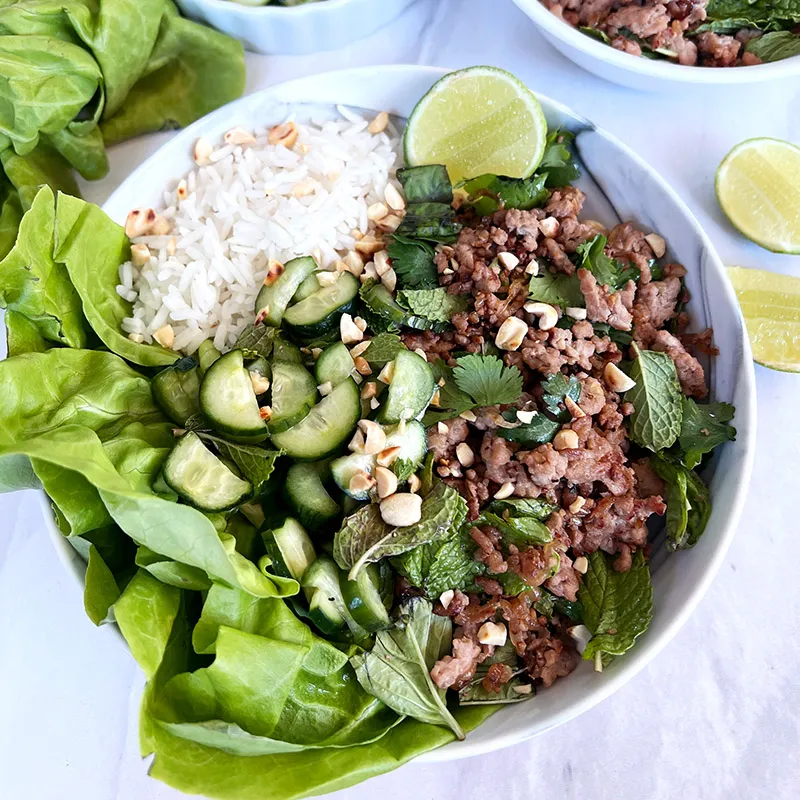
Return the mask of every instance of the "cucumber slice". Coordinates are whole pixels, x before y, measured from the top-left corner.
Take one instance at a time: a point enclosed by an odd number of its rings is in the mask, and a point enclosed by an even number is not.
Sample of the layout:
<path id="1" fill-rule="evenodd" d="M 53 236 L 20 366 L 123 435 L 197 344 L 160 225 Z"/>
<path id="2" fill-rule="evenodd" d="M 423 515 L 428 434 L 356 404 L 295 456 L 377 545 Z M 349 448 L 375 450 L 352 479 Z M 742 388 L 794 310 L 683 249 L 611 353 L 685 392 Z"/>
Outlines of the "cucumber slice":
<path id="1" fill-rule="evenodd" d="M 285 264 L 284 271 L 270 286 L 264 285 L 258 294 L 255 306 L 255 313 L 258 319 L 274 327 L 280 326 L 289 303 L 299 287 L 307 277 L 315 271 L 318 266 L 312 257 L 302 257 L 293 259 Z"/>
<path id="2" fill-rule="evenodd" d="M 206 511 L 221 511 L 235 507 L 251 495 L 253 488 L 251 483 L 236 476 L 207 448 L 195 433 L 190 432 L 181 437 L 164 464 L 163 475 L 166 482 L 177 494 L 197 508 Z"/>
<path id="3" fill-rule="evenodd" d="M 345 604 L 341 590 L 339 568 L 331 558 L 319 557 L 309 566 L 302 578 L 301 585 L 309 603 L 309 618 L 322 633 L 332 635 L 342 631 L 347 624 L 346 615 L 350 616 Z"/>
<path id="4" fill-rule="evenodd" d="M 315 376 L 319 386 L 329 381 L 335 387 L 350 377 L 355 367 L 354 361 L 345 343 L 339 342 L 326 349 L 319 357 L 316 363 Z"/>
<path id="5" fill-rule="evenodd" d="M 272 568 L 277 574 L 300 581 L 308 568 L 315 559 L 316 555 L 312 542 L 302 525 L 296 520 L 290 517 L 286 517 L 278 524 L 268 529 L 262 530 L 262 536 L 267 553 L 272 560 Z"/>
<path id="6" fill-rule="evenodd" d="M 301 364 L 305 361 L 299 348 L 294 344 L 280 337 L 276 337 L 273 346 L 272 359 L 273 363 L 280 362 L 287 362 Z"/>
<path id="7" fill-rule="evenodd" d="M 381 583 L 379 571 L 375 564 L 370 564 L 366 567 L 361 569 L 358 574 L 356 580 L 342 580 L 341 585 L 343 597 L 346 606 L 356 623 L 369 632 L 375 632 L 389 627 L 391 623 L 389 615 L 383 601 L 381 593 Z"/>
<path id="8" fill-rule="evenodd" d="M 267 435 L 267 427 L 260 415 L 259 408 L 248 371 L 244 368 L 242 352 L 234 349 L 213 363 L 203 379 L 200 389 L 200 407 L 216 430 L 253 441 L 264 439 Z"/>
<path id="9" fill-rule="evenodd" d="M 279 433 L 289 429 L 304 419 L 314 406 L 318 398 L 318 394 L 315 380 L 302 365 L 286 362 L 276 362 L 273 367 L 271 407 L 273 412 L 269 422 L 270 433 Z"/>
<path id="10" fill-rule="evenodd" d="M 412 463 L 415 469 L 422 464 L 426 456 L 428 447 L 426 429 L 419 421 L 411 420 L 404 425 L 400 424 L 386 427 L 386 448 L 400 446 L 400 451 L 396 459 Z"/>
<path id="11" fill-rule="evenodd" d="M 202 342 L 196 352 L 195 356 L 199 364 L 199 371 L 202 378 L 208 370 L 221 356 L 220 351 L 216 348 L 211 339 L 207 339 Z"/>
<path id="12" fill-rule="evenodd" d="M 152 390 L 154 398 L 158 404 L 171 420 L 183 426 L 188 418 L 200 412 L 199 396 L 200 384 L 200 378 L 198 374 L 197 363 L 193 358 L 184 358 L 158 372 L 152 380 Z"/>
<path id="13" fill-rule="evenodd" d="M 430 366 L 424 358 L 409 350 L 401 350 L 395 358 L 393 375 L 386 397 L 379 411 L 378 418 L 380 422 L 396 423 L 403 419 L 410 420 L 414 419 L 427 408 L 436 388 L 433 373 Z"/>
<path id="14" fill-rule="evenodd" d="M 302 301 L 287 309 L 283 317 L 286 326 L 302 339 L 309 340 L 322 337 L 335 331 L 338 327 L 340 318 L 342 314 L 353 310 L 360 286 L 359 280 L 349 272 L 341 272 L 334 283 L 318 290 Z"/>
<path id="15" fill-rule="evenodd" d="M 287 475 L 284 491 L 287 502 L 296 514 L 303 525 L 313 530 L 318 530 L 331 520 L 341 515 L 342 509 L 329 494 L 325 488 L 321 475 L 321 465 L 317 464 L 297 463 L 290 468 Z"/>
<path id="16" fill-rule="evenodd" d="M 332 477 L 341 490 L 354 499 L 363 501 L 369 499 L 369 490 L 353 491 L 350 487 L 351 480 L 357 472 L 362 471 L 372 475 L 376 465 L 376 457 L 372 455 L 354 453 L 334 460 L 330 466 Z"/>
<path id="17" fill-rule="evenodd" d="M 360 416 L 360 395 L 358 387 L 351 378 L 335 388 L 330 394 L 321 400 L 300 423 L 282 433 L 273 434 L 271 438 L 275 447 L 282 449 L 292 458 L 304 461 L 314 461 L 336 452 L 341 445 L 351 436 Z"/>
<path id="18" fill-rule="evenodd" d="M 376 283 L 362 290 L 361 297 L 364 303 L 372 313 L 400 327 L 408 327 L 419 330 L 433 330 L 439 332 L 445 330 L 449 327 L 447 323 L 433 322 L 423 317 L 416 316 L 400 306 L 392 296 L 388 289 L 380 283 Z"/>
<path id="19" fill-rule="evenodd" d="M 312 273 L 301 283 L 292 299 L 293 304 L 300 302 L 310 296 L 321 288 L 318 280 L 316 274 Z"/>

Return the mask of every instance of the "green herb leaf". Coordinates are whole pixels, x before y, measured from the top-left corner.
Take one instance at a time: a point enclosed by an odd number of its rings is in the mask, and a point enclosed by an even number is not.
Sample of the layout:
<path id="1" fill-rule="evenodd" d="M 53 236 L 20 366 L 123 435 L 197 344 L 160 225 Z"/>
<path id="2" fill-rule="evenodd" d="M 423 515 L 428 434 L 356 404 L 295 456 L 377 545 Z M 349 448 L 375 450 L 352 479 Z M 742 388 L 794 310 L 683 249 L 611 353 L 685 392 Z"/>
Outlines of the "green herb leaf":
<path id="1" fill-rule="evenodd" d="M 433 322 L 445 323 L 449 324 L 454 313 L 466 310 L 467 301 L 465 297 L 449 294 L 444 287 L 434 289 L 400 290 L 397 294 L 397 299 L 399 303 L 407 308 L 409 312 L 417 316 L 423 317 Z"/>
<path id="2" fill-rule="evenodd" d="M 219 451 L 221 456 L 234 462 L 247 480 L 252 483 L 256 494 L 260 492 L 271 476 L 274 470 L 276 460 L 282 455 L 282 451 L 267 450 L 257 446 L 232 443 L 212 434 L 198 432 L 198 436 L 207 441 L 211 441 Z"/>
<path id="3" fill-rule="evenodd" d="M 415 240 L 403 235 L 394 234 L 388 248 L 388 254 L 400 286 L 407 288 L 434 288 L 438 286 L 438 275 L 434 259 L 434 249 L 428 242 Z"/>
<path id="4" fill-rule="evenodd" d="M 571 413 L 562 407 L 567 397 L 577 404 L 581 394 L 581 383 L 575 376 L 567 376 L 559 372 L 548 377 L 541 385 L 544 391 L 543 400 L 546 410 L 550 413 L 560 422 L 565 422 L 571 419 Z"/>
<path id="5" fill-rule="evenodd" d="M 532 517 L 544 523 L 550 517 L 552 513 L 558 510 L 558 506 L 548 502 L 539 498 L 508 498 L 510 499 L 497 500 L 493 501 L 490 508 L 493 512 L 502 514 L 508 512 L 515 517 Z"/>
<path id="6" fill-rule="evenodd" d="M 455 211 L 449 204 L 433 202 L 424 202 L 420 203 L 411 203 L 407 206 L 406 213 L 401 224 L 397 230 L 398 236 L 440 243 L 451 243 L 456 240 L 462 227 L 461 223 L 455 221 Z"/>
<path id="7" fill-rule="evenodd" d="M 591 239 L 577 246 L 576 252 L 581 258 L 580 266 L 590 271 L 600 285 L 606 286 L 613 291 L 621 290 L 629 280 L 637 281 L 640 276 L 640 271 L 632 265 L 615 260 L 606 255 L 604 251 L 607 244 L 607 237 L 598 235 Z"/>
<path id="8" fill-rule="evenodd" d="M 369 345 L 362 355 L 368 362 L 372 366 L 381 368 L 394 359 L 400 351 L 406 349 L 398 335 L 389 333 L 380 333 L 371 339 Z"/>
<path id="9" fill-rule="evenodd" d="M 524 668 L 520 668 L 515 648 L 512 644 L 508 643 L 496 649 L 492 656 L 476 667 L 473 678 L 468 685 L 459 690 L 459 705 L 501 704 L 505 705 L 522 702 L 535 696 L 535 688 L 530 682 L 523 680 Z M 504 664 L 510 668 L 514 674 L 512 678 L 500 688 L 498 692 L 488 691 L 483 687 L 482 682 L 493 664 Z"/>
<path id="10" fill-rule="evenodd" d="M 800 55 L 800 35 L 788 30 L 786 31 L 772 31 L 751 40 L 745 45 L 745 51 L 751 53 L 761 59 L 764 63 L 772 62 Z"/>
<path id="11" fill-rule="evenodd" d="M 543 205 L 549 197 L 550 193 L 545 187 L 547 175 L 538 174 L 526 179 L 520 179 L 486 174 L 467 181 L 462 186 L 469 196 L 467 201 L 479 216 L 489 216 L 500 207 L 527 210 Z"/>
<path id="12" fill-rule="evenodd" d="M 535 301 L 561 306 L 562 307 L 581 308 L 585 306 L 585 299 L 580 289 L 579 281 L 576 275 L 566 275 L 562 273 L 551 273 L 544 270 L 541 275 L 532 277 L 529 284 L 529 299 Z"/>
<path id="13" fill-rule="evenodd" d="M 522 374 L 517 367 L 506 367 L 498 357 L 470 354 L 457 359 L 457 365 L 453 371 L 453 379 L 458 389 L 472 397 L 477 406 L 486 406 L 515 403 L 522 392 Z"/>
<path id="14" fill-rule="evenodd" d="M 261 357 L 265 358 L 269 358 L 272 353 L 275 339 L 278 333 L 278 329 L 273 327 L 262 324 L 257 325 L 253 324 L 249 324 L 242 331 L 232 349 L 244 350 Z"/>
<path id="15" fill-rule="evenodd" d="M 730 423 L 736 411 L 732 405 L 723 402 L 698 405 L 692 398 L 682 397 L 683 413 L 681 430 L 678 440 L 678 446 L 682 452 L 682 463 L 689 469 L 693 469 L 701 463 L 703 455 L 710 452 L 718 446 L 728 441 L 734 441 L 736 437 L 736 430 Z"/>
<path id="16" fill-rule="evenodd" d="M 492 512 L 484 511 L 479 519 L 472 524 L 480 526 L 484 524 L 494 526 L 501 534 L 505 545 L 514 545 L 521 549 L 531 546 L 541 546 L 552 541 L 552 533 L 544 524 L 534 517 L 511 517 L 507 519 Z"/>
<path id="17" fill-rule="evenodd" d="M 459 724 L 448 710 L 445 700 L 445 691 L 435 686 L 429 673 L 435 662 L 449 651 L 452 634 L 452 624 L 449 618 L 433 615 L 431 603 L 421 598 L 413 598 L 401 606 L 399 619 L 395 628 L 377 633 L 375 645 L 371 651 L 350 658 L 358 679 L 365 690 L 382 701 L 396 712 L 430 724 L 449 727 L 459 739 L 464 739 L 464 734 Z"/>
<path id="18" fill-rule="evenodd" d="M 419 166 L 402 168 L 397 171 L 397 177 L 402 185 L 407 203 L 421 203 L 425 202 L 451 204 L 453 199 L 452 186 L 446 166 L 440 165 L 425 165 Z"/>
<path id="19" fill-rule="evenodd" d="M 800 23 L 800 8 L 796 0 L 710 0 L 706 9 L 708 24 L 699 27 L 698 31 L 711 29 L 717 32 L 735 33 L 744 28 L 755 28 L 765 31 L 789 29 Z"/>
<path id="20" fill-rule="evenodd" d="M 538 168 L 538 172 L 547 174 L 546 187 L 558 187 L 567 186 L 580 177 L 580 171 L 571 146 L 575 135 L 568 131 L 558 129 L 549 133 L 547 137 L 545 152 Z"/>
<path id="21" fill-rule="evenodd" d="M 598 656 L 620 656 L 633 646 L 635 639 L 646 630 L 653 616 L 653 592 L 648 566 L 641 551 L 634 554 L 632 568 L 627 572 L 616 572 L 611 565 L 611 558 L 600 550 L 588 556 L 589 567 L 579 591 L 578 598 L 583 607 L 584 622 L 593 634 L 583 655 L 584 660 L 590 660 Z"/>
<path id="22" fill-rule="evenodd" d="M 496 436 L 520 444 L 542 444 L 552 441 L 555 435 L 561 428 L 561 423 L 552 419 L 546 415 L 537 413 L 530 423 L 521 424 L 514 428 L 501 428 L 496 430 Z M 512 416 L 504 414 L 507 418 Z M 516 419 L 515 415 L 512 419 Z"/>
<path id="23" fill-rule="evenodd" d="M 437 483 L 423 501 L 420 522 L 412 526 L 395 528 L 387 525 L 382 519 L 377 505 L 371 504 L 363 507 L 345 519 L 342 527 L 334 537 L 333 556 L 340 568 L 350 570 L 349 577 L 352 581 L 364 565 L 376 562 L 383 558 L 402 554 L 416 547 L 445 539 L 453 529 L 458 529 L 466 516 L 467 510 L 466 501 L 456 490 L 443 483 Z"/>
<path id="24" fill-rule="evenodd" d="M 634 442 L 655 452 L 670 447 L 680 435 L 682 418 L 682 395 L 674 362 L 667 354 L 648 350 L 642 350 L 634 343 L 633 348 L 636 356 L 630 367 L 630 376 L 637 384 L 626 393 L 626 400 L 635 407 L 631 419 L 631 437 Z"/>
<path id="25" fill-rule="evenodd" d="M 580 602 L 576 601 L 569 601 L 563 598 L 557 596 L 541 588 L 542 593 L 540 598 L 534 605 L 537 612 L 551 619 L 556 613 L 566 617 L 576 623 L 583 623 L 583 608 Z"/>
<path id="26" fill-rule="evenodd" d="M 406 459 L 398 459 L 392 463 L 391 468 L 400 483 L 407 481 L 416 471 L 417 465 L 414 461 Z"/>
<path id="27" fill-rule="evenodd" d="M 439 388 L 439 409 L 429 406 L 422 420 L 425 426 L 430 427 L 438 422 L 456 417 L 465 411 L 472 409 L 476 405 L 470 395 L 458 388 L 453 377 L 453 370 L 439 358 L 431 364 L 434 374 L 434 378 Z"/>

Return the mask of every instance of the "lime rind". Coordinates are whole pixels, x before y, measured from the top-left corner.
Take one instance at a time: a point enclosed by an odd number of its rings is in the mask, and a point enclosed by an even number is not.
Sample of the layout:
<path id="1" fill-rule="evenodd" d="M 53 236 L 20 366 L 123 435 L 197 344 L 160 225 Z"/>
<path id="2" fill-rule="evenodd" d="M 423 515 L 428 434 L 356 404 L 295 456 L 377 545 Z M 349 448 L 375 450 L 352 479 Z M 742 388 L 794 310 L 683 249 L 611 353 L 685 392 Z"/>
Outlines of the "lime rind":
<path id="1" fill-rule="evenodd" d="M 546 144 L 547 122 L 536 97 L 518 78 L 496 67 L 478 66 L 450 73 L 435 83 L 417 104 L 409 118 L 404 137 L 404 152 L 406 163 L 411 166 L 427 163 L 445 163 L 454 182 L 488 172 L 522 178 L 529 177 L 541 163 Z"/>
<path id="2" fill-rule="evenodd" d="M 800 147 L 781 140 L 770 138 L 756 138 L 747 140 L 734 147 L 723 160 L 717 171 L 715 183 L 716 195 L 722 209 L 733 226 L 748 239 L 771 252 L 795 255 L 800 254 Z"/>

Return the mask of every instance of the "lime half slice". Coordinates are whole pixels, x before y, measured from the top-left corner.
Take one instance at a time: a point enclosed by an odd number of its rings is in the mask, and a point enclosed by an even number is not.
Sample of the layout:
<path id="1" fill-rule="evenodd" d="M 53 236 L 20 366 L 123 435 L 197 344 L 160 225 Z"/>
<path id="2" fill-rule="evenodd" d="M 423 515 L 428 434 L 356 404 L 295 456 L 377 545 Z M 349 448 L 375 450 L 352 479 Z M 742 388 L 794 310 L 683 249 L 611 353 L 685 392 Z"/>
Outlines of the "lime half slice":
<path id="1" fill-rule="evenodd" d="M 494 67 L 478 66 L 451 73 L 438 81 L 418 103 L 408 121 L 404 137 L 405 158 L 408 165 L 445 164 L 453 183 L 487 173 L 524 179 L 533 173 L 543 158 L 547 133 L 547 123 L 537 99 L 525 85 L 509 73 Z"/>
<path id="2" fill-rule="evenodd" d="M 746 141 L 735 147 L 725 158 L 718 169 L 716 179 L 716 192 L 721 207 L 733 225 L 750 240 L 771 251 L 792 254 L 800 254 L 800 147 L 777 139 L 759 138 Z"/>
<path id="3" fill-rule="evenodd" d="M 800 372 L 800 278 L 780 274 L 762 270 L 730 267 L 728 271 L 739 300 L 751 342 L 754 360 L 758 363 L 773 369 L 790 372 Z"/>

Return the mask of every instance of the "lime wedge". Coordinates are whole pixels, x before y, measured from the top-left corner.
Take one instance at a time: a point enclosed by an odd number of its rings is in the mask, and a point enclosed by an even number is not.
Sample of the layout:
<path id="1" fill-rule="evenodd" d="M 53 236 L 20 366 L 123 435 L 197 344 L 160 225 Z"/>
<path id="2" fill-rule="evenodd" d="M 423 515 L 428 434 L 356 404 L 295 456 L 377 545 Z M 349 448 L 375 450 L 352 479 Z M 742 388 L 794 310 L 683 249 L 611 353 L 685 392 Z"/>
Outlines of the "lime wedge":
<path id="1" fill-rule="evenodd" d="M 487 173 L 518 178 L 528 177 L 534 172 L 543 157 L 547 133 L 547 123 L 537 99 L 525 85 L 511 74 L 497 68 L 478 66 L 450 73 L 436 83 L 414 108 L 407 125 L 404 138 L 405 158 L 408 165 L 445 164 L 454 183 Z"/>
<path id="2" fill-rule="evenodd" d="M 735 147 L 725 158 L 718 169 L 716 179 L 716 193 L 721 207 L 733 225 L 750 240 L 769 250 L 781 253 L 800 254 L 800 147 L 777 139 L 759 138 L 746 141 Z"/>
<path id="3" fill-rule="evenodd" d="M 758 363 L 773 369 L 790 372 L 800 372 L 800 278 L 775 273 L 763 270 L 729 267 L 728 272 L 737 294 L 751 342 L 754 360 Z"/>

